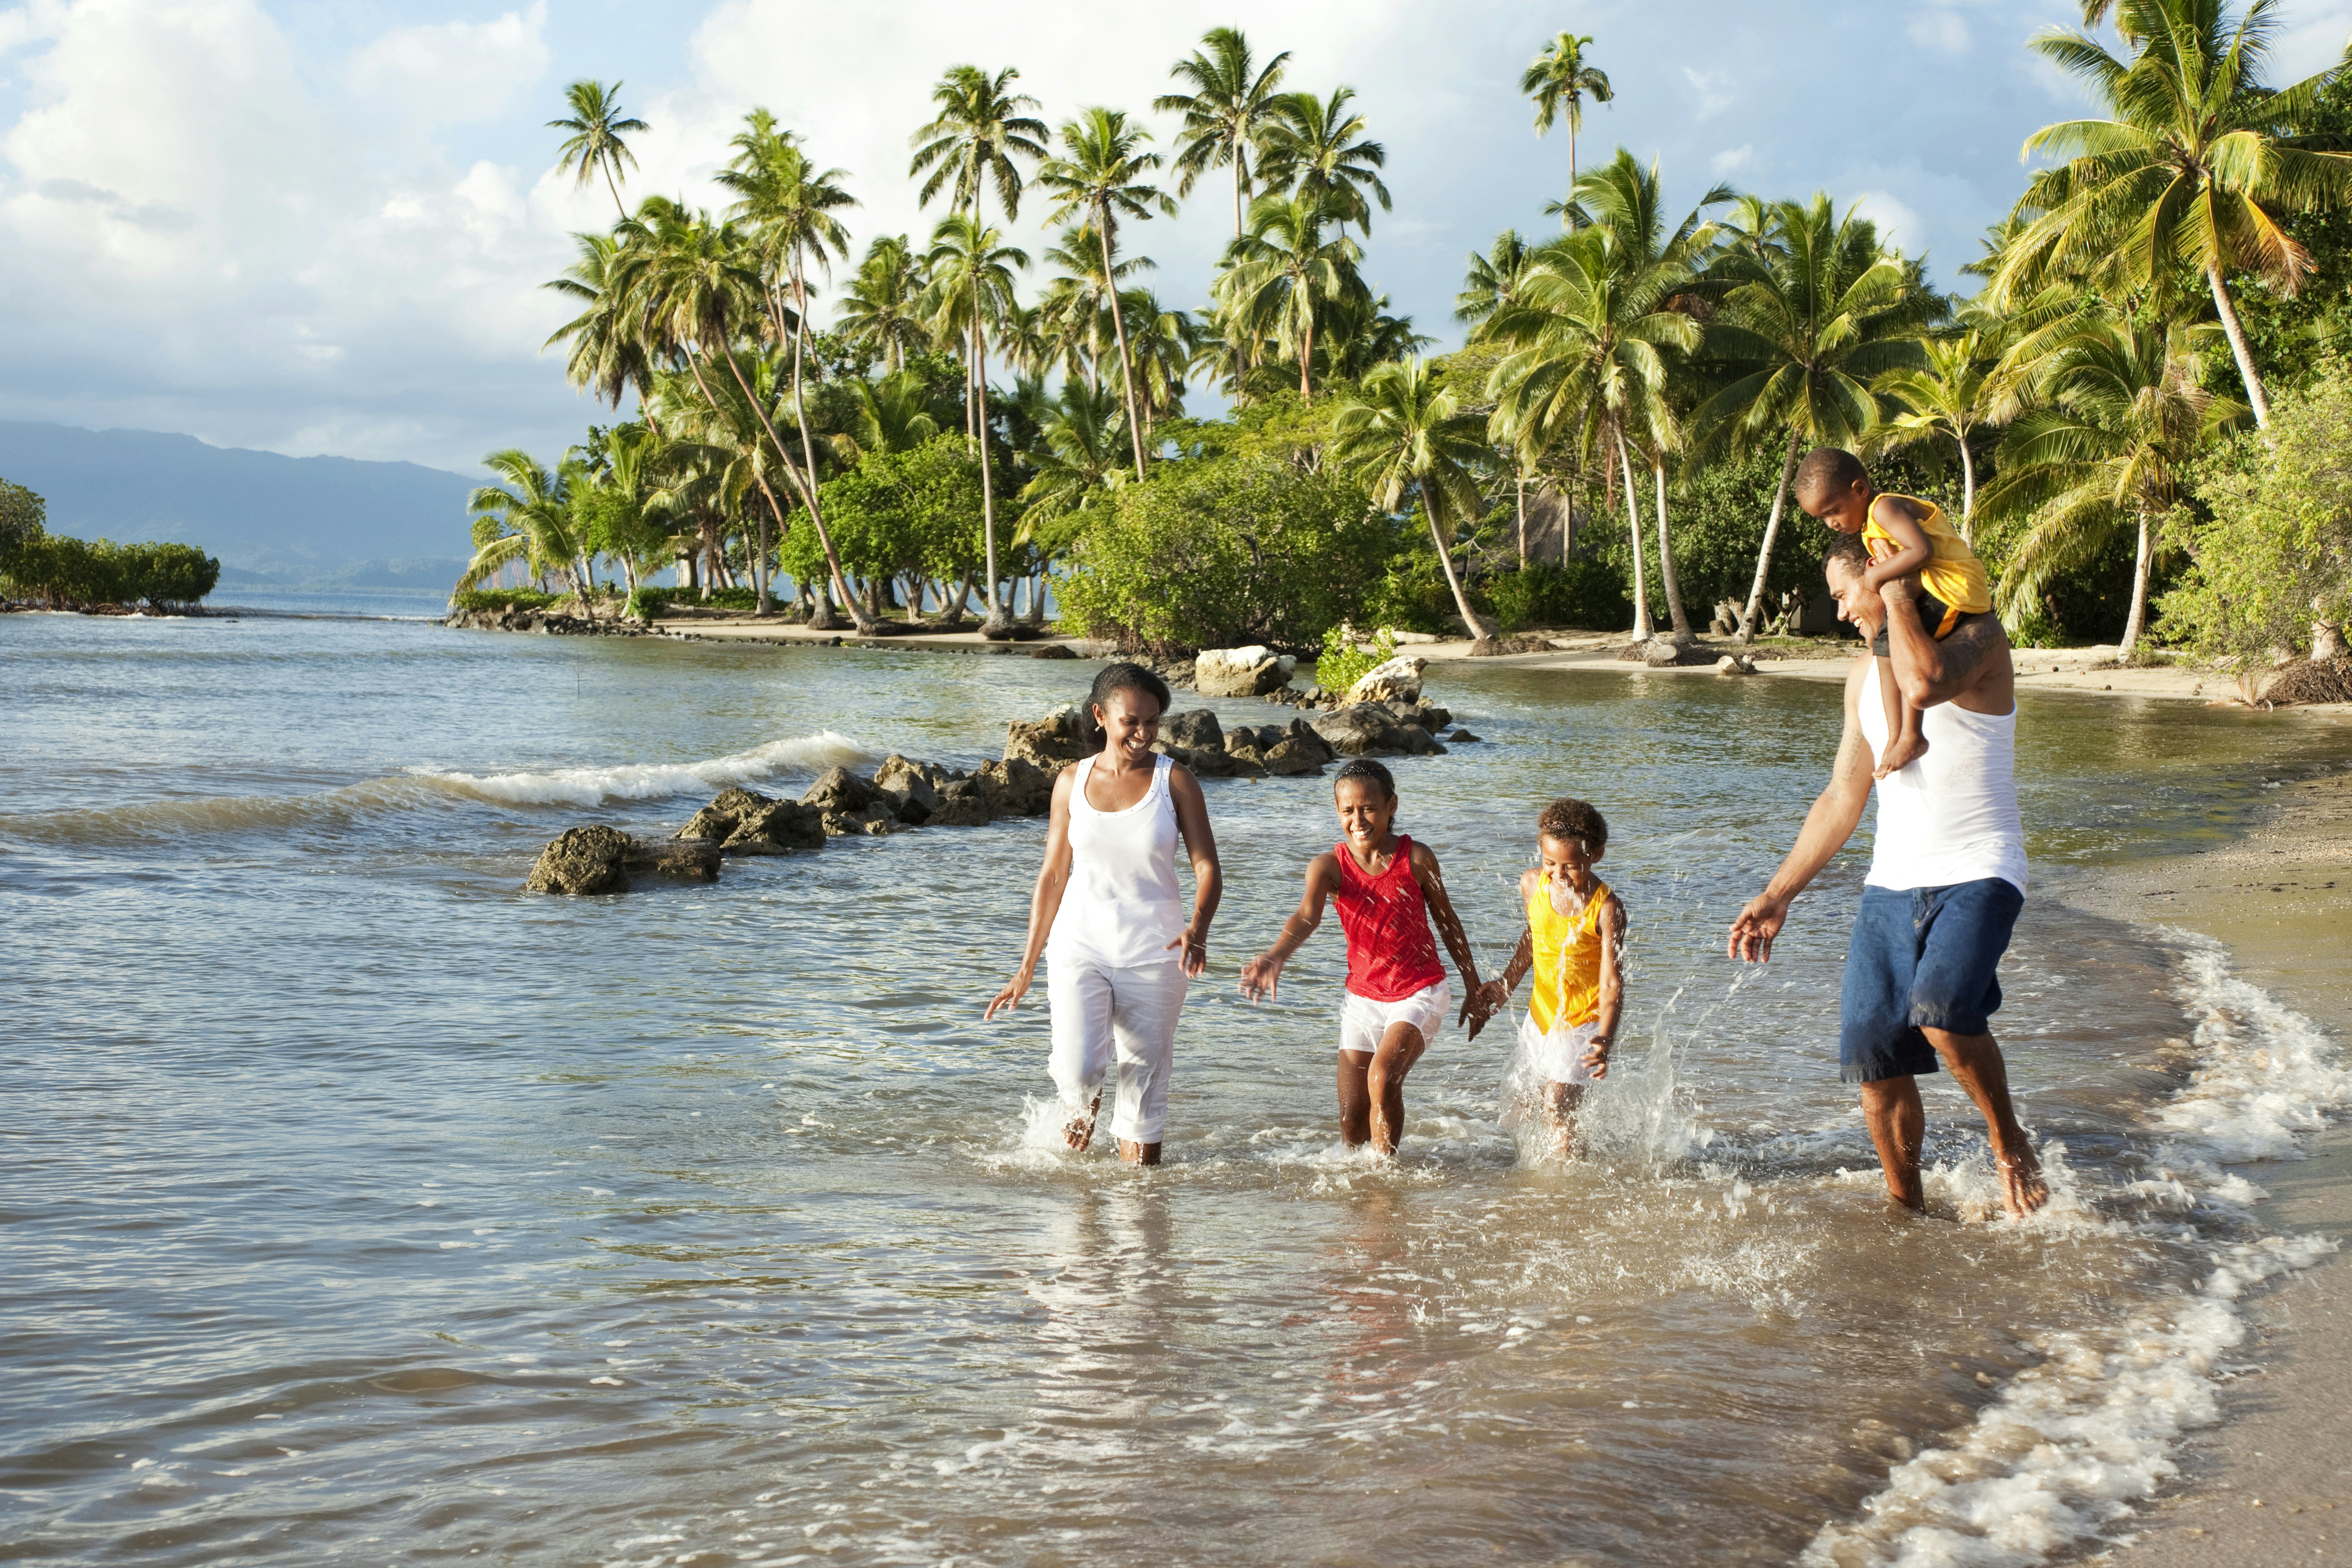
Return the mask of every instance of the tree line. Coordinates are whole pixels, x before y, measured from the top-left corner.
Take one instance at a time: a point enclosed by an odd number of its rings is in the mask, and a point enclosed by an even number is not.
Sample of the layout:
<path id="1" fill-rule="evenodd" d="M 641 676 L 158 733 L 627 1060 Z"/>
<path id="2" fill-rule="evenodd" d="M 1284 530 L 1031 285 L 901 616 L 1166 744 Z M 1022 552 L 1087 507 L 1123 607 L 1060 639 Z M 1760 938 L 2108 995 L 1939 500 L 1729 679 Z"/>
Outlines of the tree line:
<path id="1" fill-rule="evenodd" d="M 1297 89 L 1288 53 L 1261 59 L 1240 29 L 1212 29 L 1150 108 L 1178 121 L 1165 157 L 1139 117 L 1089 106 L 1049 130 L 1013 69 L 950 68 L 910 143 L 909 175 L 943 212 L 927 241 L 879 235 L 852 261 L 847 178 L 761 110 L 748 114 L 719 181 L 733 201 L 718 213 L 659 196 L 623 201 L 637 121 L 601 83 L 572 86 L 561 166 L 611 194 L 616 218 L 551 285 L 578 307 L 554 335 L 573 384 L 632 416 L 596 430 L 551 468 L 510 450 L 473 500 L 478 551 L 461 589 L 517 568 L 592 600 L 599 558 L 614 561 L 632 588 L 675 563 L 693 595 L 736 590 L 768 613 L 780 574 L 815 625 L 978 614 L 994 635 L 1055 599 L 1082 629 L 1139 646 L 1196 647 L 1250 634 L 1310 646 L 1337 623 L 1616 619 L 1636 637 L 1695 635 L 1687 578 L 1717 595 L 1743 641 L 1766 632 L 1790 574 L 1790 476 L 1805 447 L 1846 446 L 1942 497 L 1995 573 L 1997 607 L 2022 637 L 2057 636 L 2085 595 L 2116 606 L 2127 658 L 2162 611 L 2179 639 L 2246 652 L 2249 634 L 2329 654 L 2347 608 L 2316 533 L 2248 519 L 2281 485 L 2326 486 L 2282 465 L 2327 442 L 2280 443 L 2276 403 L 2326 425 L 2324 367 L 2348 297 L 2340 215 L 2352 183 L 2352 104 L 2338 67 L 2282 88 L 2263 79 L 2276 0 L 2091 0 L 2081 30 L 2050 29 L 2030 46 L 2084 85 L 2099 112 L 2044 128 L 2026 146 L 2046 161 L 1950 295 L 1855 210 L 1714 188 L 1684 214 L 1667 208 L 1660 169 L 1625 151 L 1579 168 L 1585 109 L 1615 98 L 1586 37 L 1559 34 L 1522 76 L 1538 133 L 1567 129 L 1570 179 L 1548 237 L 1506 232 L 1470 260 L 1457 310 L 1466 345 L 1441 357 L 1367 275 L 1388 158 L 1349 88 Z M 1151 289 L 1137 233 L 1213 180 L 1234 227 L 1201 303 L 1172 307 Z M 1042 199 L 1054 231 L 1041 287 L 1001 226 Z M 2246 539 L 2293 540 L 2265 557 L 2294 603 L 2253 605 Z M 1188 386 L 1221 392 L 1228 415 L 1187 417 Z"/>
<path id="2" fill-rule="evenodd" d="M 109 605 L 144 605 L 160 612 L 183 610 L 198 603 L 217 586 L 221 564 L 194 546 L 182 543 L 115 543 L 108 540 L 85 541 L 47 531 L 44 498 L 26 488 L 0 479 L 0 587 L 8 597 L 58 610 Z"/>

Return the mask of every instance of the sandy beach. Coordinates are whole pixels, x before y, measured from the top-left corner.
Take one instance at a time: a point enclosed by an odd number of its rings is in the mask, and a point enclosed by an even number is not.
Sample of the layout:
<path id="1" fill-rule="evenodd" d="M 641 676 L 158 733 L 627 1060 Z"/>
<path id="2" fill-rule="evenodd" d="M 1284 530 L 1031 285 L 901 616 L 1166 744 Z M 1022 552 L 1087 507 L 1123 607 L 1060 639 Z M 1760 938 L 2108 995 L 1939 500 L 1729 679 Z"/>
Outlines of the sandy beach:
<path id="1" fill-rule="evenodd" d="M 2249 1338 L 2227 1362 L 2221 1423 L 2192 1436 L 2177 1456 L 2181 1474 L 2143 1519 L 2134 1540 L 2095 1559 L 2122 1568 L 2352 1562 L 2352 1257 L 2341 1251 L 2310 1270 L 2284 1276 L 2251 1303 Z M 2069 882 L 2059 892 L 2067 902 L 2116 918 L 2173 925 L 2210 936 L 2231 948 L 2233 970 L 2341 1040 L 2352 1024 L 2352 773 L 2282 785 L 2266 823 L 2241 841 L 2193 857 L 2152 862 Z M 2322 1133 L 2309 1160 L 2244 1166 L 2243 1174 L 2269 1194 L 2257 1211 L 2270 1227 L 2352 1241 L 2352 1129 Z"/>

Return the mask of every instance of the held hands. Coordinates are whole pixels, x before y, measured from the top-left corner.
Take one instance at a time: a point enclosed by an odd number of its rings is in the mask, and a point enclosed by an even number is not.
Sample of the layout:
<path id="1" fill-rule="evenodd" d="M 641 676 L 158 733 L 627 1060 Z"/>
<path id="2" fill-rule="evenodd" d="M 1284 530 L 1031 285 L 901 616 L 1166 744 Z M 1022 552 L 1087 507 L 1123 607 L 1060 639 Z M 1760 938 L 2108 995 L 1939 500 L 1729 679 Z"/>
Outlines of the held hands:
<path id="1" fill-rule="evenodd" d="M 1279 976 L 1286 961 L 1270 952 L 1262 954 L 1244 964 L 1240 980 L 1240 988 L 1244 996 L 1253 1002 L 1269 999 L 1276 995 Z"/>
<path id="2" fill-rule="evenodd" d="M 989 1004 L 983 1015 L 984 1021 L 992 1018 L 1001 1010 L 1008 1012 L 1014 1010 L 1032 986 L 1034 968 L 1024 964 Z"/>
<path id="3" fill-rule="evenodd" d="M 1505 979 L 1497 977 L 1486 982 L 1475 989 L 1465 1000 L 1456 1025 L 1467 1020 L 1469 1026 L 1467 1038 L 1474 1041 L 1489 1019 L 1507 1005 L 1511 987 Z"/>
<path id="4" fill-rule="evenodd" d="M 1751 900 L 1731 924 L 1727 944 L 1728 957 L 1745 962 L 1768 963 L 1773 943 L 1786 921 L 1789 907 L 1787 899 L 1778 899 L 1767 893 Z"/>
<path id="5" fill-rule="evenodd" d="M 1184 974 L 1189 978 L 1199 976 L 1206 967 L 1207 949 L 1204 931 L 1197 931 L 1189 924 L 1180 937 L 1167 944 L 1168 951 L 1181 948 L 1181 964 Z"/>

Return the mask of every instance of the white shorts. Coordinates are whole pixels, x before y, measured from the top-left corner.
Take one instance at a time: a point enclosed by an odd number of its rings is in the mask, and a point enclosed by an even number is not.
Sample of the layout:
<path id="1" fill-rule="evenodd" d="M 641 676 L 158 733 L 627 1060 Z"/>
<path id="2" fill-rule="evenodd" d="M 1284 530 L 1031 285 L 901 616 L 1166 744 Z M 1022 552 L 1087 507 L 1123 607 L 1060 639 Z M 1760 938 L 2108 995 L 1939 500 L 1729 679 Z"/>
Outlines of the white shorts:
<path id="1" fill-rule="evenodd" d="M 1518 1037 L 1521 1058 L 1535 1076 L 1551 1083 L 1584 1085 L 1592 1081 L 1592 1070 L 1583 1060 L 1591 1042 L 1599 1034 L 1599 1019 L 1578 1025 L 1559 1024 L 1549 1033 L 1538 1030 L 1530 1014 L 1522 1017 Z"/>
<path id="2" fill-rule="evenodd" d="M 1175 1034 L 1188 984 L 1179 960 L 1135 966 L 1108 966 L 1084 957 L 1055 954 L 1047 952 L 1052 1043 L 1049 1070 L 1065 1103 L 1076 1110 L 1089 1103 L 1115 1066 L 1118 1085 L 1111 1130 L 1115 1138 L 1141 1144 L 1161 1141 Z"/>
<path id="3" fill-rule="evenodd" d="M 1340 1031 L 1339 1050 L 1374 1054 L 1391 1025 L 1409 1024 L 1421 1033 L 1425 1043 L 1433 1043 L 1444 1026 L 1452 1004 L 1449 983 L 1443 979 L 1398 1001 L 1383 1002 L 1345 992 L 1339 1016 Z"/>

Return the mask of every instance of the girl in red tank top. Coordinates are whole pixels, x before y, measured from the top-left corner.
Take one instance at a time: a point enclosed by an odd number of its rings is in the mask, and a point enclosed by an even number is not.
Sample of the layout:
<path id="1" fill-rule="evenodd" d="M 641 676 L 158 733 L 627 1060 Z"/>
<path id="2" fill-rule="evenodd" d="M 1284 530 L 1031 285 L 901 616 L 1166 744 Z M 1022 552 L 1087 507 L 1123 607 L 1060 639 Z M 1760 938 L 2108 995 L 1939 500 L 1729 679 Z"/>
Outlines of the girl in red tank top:
<path id="1" fill-rule="evenodd" d="M 1341 1008 L 1338 1074 L 1342 1138 L 1350 1149 L 1370 1142 L 1383 1154 L 1393 1154 L 1403 1129 L 1403 1079 L 1444 1023 L 1452 1002 L 1438 949 L 1438 933 L 1454 958 L 1469 998 L 1477 999 L 1481 988 L 1471 945 L 1445 892 L 1436 857 L 1424 846 L 1391 831 L 1398 803 L 1392 777 L 1380 763 L 1360 758 L 1344 764 L 1335 782 L 1335 798 L 1344 838 L 1308 867 L 1304 897 L 1274 945 L 1244 967 L 1240 987 L 1253 1000 L 1275 995 L 1283 966 L 1320 925 L 1327 900 L 1336 903 L 1348 945 L 1348 978 Z"/>

